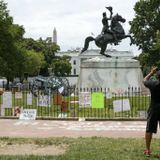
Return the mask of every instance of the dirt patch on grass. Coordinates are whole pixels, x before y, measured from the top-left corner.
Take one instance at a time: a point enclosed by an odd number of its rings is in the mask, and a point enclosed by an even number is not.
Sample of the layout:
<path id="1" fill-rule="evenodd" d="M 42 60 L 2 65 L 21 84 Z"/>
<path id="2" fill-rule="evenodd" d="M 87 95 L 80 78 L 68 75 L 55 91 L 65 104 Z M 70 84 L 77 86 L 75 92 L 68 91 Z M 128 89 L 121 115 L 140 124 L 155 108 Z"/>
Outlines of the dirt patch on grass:
<path id="1" fill-rule="evenodd" d="M 13 144 L 11 145 L 6 145 L 0 146 L 0 155 L 61 155 L 65 153 L 67 147 L 65 146 L 64 146 L 47 145 L 46 147 L 46 145 L 42 146 L 33 144 Z"/>

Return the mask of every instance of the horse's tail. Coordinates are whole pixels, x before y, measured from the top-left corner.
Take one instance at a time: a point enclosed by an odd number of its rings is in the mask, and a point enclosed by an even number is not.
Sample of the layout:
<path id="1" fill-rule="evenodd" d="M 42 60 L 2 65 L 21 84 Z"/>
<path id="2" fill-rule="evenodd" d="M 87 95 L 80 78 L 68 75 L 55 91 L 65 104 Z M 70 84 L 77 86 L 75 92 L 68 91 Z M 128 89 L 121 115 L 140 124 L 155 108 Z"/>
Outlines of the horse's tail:
<path id="1" fill-rule="evenodd" d="M 87 50 L 89 46 L 89 42 L 96 40 L 91 36 L 87 37 L 85 40 L 84 47 L 81 52 L 82 53 Z"/>

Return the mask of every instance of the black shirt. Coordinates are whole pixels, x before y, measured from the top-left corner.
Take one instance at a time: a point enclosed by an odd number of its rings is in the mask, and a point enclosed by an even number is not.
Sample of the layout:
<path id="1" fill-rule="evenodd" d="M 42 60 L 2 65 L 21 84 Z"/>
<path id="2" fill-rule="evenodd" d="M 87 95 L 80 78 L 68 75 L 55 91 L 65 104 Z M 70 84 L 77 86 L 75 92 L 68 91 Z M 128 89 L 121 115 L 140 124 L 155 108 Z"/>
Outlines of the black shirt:
<path id="1" fill-rule="evenodd" d="M 151 102 L 150 107 L 155 108 L 160 107 L 160 81 L 156 80 L 146 80 L 148 81 L 144 81 L 144 85 L 148 88 L 149 88 L 151 95 Z"/>

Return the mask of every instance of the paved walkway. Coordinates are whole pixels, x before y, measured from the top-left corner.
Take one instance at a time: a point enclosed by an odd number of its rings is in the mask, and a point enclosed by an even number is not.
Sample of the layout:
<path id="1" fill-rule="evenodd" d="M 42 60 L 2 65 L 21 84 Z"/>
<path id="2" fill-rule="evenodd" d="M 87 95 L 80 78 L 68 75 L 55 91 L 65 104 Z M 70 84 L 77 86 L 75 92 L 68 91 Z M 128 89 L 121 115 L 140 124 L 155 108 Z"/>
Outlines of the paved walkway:
<path id="1" fill-rule="evenodd" d="M 137 137 L 141 138 L 144 137 L 145 129 L 146 122 L 144 121 L 68 121 L 46 120 L 37 120 L 33 121 L 27 120 L 4 119 L 0 119 L 0 137 L 53 137 L 85 137 L 98 136 L 107 137 L 120 138 L 118 137 L 127 138 L 132 138 Z M 160 133 L 159 132 L 153 137 L 157 138 L 160 137 Z"/>

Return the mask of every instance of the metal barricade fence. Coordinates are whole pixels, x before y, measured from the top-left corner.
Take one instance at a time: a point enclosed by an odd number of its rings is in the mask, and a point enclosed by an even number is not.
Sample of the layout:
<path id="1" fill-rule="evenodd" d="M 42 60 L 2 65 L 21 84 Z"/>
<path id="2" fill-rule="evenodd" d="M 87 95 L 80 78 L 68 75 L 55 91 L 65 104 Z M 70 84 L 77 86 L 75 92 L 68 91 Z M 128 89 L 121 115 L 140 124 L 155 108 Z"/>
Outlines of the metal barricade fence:
<path id="1" fill-rule="evenodd" d="M 114 119 L 121 118 L 125 119 L 142 118 L 142 119 L 146 118 L 147 111 L 150 101 L 150 94 L 143 93 L 140 88 L 129 87 L 124 93 L 122 90 L 118 90 L 112 91 L 108 88 L 67 88 L 68 95 L 62 95 L 57 91 L 49 95 L 45 95 L 39 90 L 37 96 L 33 95 L 29 90 L 16 90 L 15 88 L 7 91 L 3 90 L 0 91 L 0 113 L 1 117 L 18 117 L 20 113 L 21 113 L 23 109 L 37 109 L 37 118 L 54 118 L 58 119 L 65 118 L 79 118 L 83 117 L 87 119 Z"/>

